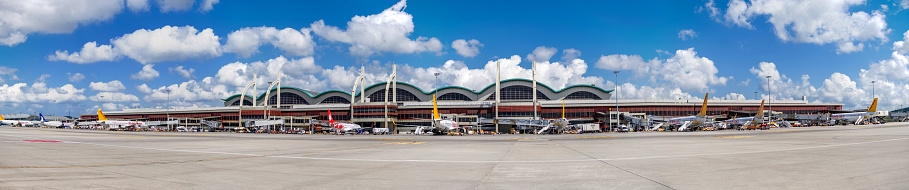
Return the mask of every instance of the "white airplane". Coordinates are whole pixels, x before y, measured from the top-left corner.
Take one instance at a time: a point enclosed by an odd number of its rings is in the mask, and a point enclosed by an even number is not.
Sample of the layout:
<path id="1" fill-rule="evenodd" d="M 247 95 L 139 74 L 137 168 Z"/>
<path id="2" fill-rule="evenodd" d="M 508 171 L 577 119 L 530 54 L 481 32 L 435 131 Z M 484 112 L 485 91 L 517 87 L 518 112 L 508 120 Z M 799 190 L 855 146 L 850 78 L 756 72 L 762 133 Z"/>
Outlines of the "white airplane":
<path id="1" fill-rule="evenodd" d="M 857 120 L 861 118 L 866 118 L 873 115 L 876 111 L 877 103 L 878 99 L 876 97 L 873 101 L 873 102 L 866 112 L 841 113 L 839 114 L 831 114 L 830 117 L 832 119 L 842 119 L 847 121 L 848 122 L 853 123 Z"/>
<path id="2" fill-rule="evenodd" d="M 334 128 L 340 132 L 348 132 L 355 131 L 362 128 L 360 125 L 351 123 L 335 123 L 331 115 L 331 113 L 329 109 L 328 112 L 329 123 L 332 128 Z"/>
<path id="3" fill-rule="evenodd" d="M 737 124 L 742 125 L 748 123 L 758 123 L 762 122 L 763 114 L 764 101 L 762 100 L 761 104 L 758 111 L 754 116 L 750 117 L 733 118 L 728 120 L 723 121 L 727 124 Z"/>
<path id="4" fill-rule="evenodd" d="M 146 122 L 134 121 L 128 121 L 108 120 L 106 117 L 100 109 L 98 109 L 98 124 L 105 125 L 110 129 L 125 128 L 123 127 L 134 126 L 141 127 L 146 126 Z"/>
<path id="5" fill-rule="evenodd" d="M 683 125 L 679 130 L 685 130 L 686 126 L 682 124 L 686 122 L 690 122 L 690 125 L 694 125 L 703 124 L 708 122 L 708 118 L 706 114 L 706 107 L 707 99 L 709 95 L 709 93 L 708 92 L 705 96 L 704 101 L 702 105 L 701 111 L 696 115 L 683 117 L 670 118 L 668 121 L 669 124 L 678 125 Z"/>
<path id="6" fill-rule="evenodd" d="M 432 126 L 426 126 L 404 125 L 400 126 L 411 126 L 421 128 L 431 128 L 434 134 L 443 134 L 447 133 L 456 132 L 461 128 L 458 123 L 452 120 L 444 119 L 441 118 L 438 111 L 436 97 L 437 96 L 433 95 L 433 113 Z M 395 125 L 401 125 L 396 123 L 395 123 Z"/>
<path id="7" fill-rule="evenodd" d="M 43 115 L 44 114 L 39 113 L 40 121 L 39 125 L 49 127 L 61 128 L 65 127 L 67 123 L 64 123 L 60 121 L 47 121 Z M 70 125 L 71 127 L 71 124 Z"/>
<path id="8" fill-rule="evenodd" d="M 20 126 L 37 125 L 38 123 L 39 122 L 24 120 L 5 120 L 1 115 L 0 117 L 0 123 L 13 126 Z"/>

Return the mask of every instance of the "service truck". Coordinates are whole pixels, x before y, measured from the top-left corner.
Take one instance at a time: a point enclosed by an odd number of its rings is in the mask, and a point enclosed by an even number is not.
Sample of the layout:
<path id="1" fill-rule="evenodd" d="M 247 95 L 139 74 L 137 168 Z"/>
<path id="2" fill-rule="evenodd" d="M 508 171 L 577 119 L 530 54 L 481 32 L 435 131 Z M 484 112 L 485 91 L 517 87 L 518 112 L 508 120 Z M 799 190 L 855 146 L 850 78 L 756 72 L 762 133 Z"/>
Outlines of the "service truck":
<path id="1" fill-rule="evenodd" d="M 593 133 L 600 132 L 600 128 L 598 124 L 592 123 L 590 124 L 578 124 L 579 133 Z"/>

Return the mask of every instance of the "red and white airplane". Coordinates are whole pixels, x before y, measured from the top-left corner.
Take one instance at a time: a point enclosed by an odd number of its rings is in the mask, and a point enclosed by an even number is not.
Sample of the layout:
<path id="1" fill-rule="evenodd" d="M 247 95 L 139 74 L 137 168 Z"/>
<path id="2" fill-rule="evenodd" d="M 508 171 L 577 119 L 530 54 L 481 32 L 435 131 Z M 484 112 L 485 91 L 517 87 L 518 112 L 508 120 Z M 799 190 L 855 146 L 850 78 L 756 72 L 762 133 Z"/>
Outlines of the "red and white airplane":
<path id="1" fill-rule="evenodd" d="M 328 113 L 329 123 L 331 127 L 336 129 L 340 131 L 341 132 L 346 132 L 355 131 L 361 128 L 361 126 L 357 124 L 347 123 L 335 123 L 332 117 L 330 110 L 328 110 Z"/>
<path id="2" fill-rule="evenodd" d="M 36 121 L 20 120 L 5 120 L 1 115 L 0 117 L 0 123 L 9 125 L 14 126 L 29 126 L 36 125 L 40 124 L 40 123 Z"/>

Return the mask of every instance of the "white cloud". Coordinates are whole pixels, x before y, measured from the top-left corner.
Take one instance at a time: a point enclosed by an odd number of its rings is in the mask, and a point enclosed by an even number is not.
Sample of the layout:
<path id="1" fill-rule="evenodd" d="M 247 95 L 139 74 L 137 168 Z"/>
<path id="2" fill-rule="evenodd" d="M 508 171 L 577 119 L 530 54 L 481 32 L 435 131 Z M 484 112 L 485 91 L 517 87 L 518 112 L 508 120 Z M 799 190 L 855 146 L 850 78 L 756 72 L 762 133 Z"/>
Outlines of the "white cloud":
<path id="1" fill-rule="evenodd" d="M 540 46 L 536 48 L 535 48 L 532 53 L 527 55 L 527 60 L 531 61 L 542 62 L 549 61 L 553 55 L 554 56 L 557 53 L 558 49 L 551 47 Z"/>
<path id="2" fill-rule="evenodd" d="M 76 29 L 80 25 L 109 20 L 123 9 L 123 0 L 68 0 L 64 1 L 44 0 L 34 0 L 32 1 L 4 1 L 0 2 L 0 44 L 12 46 L 26 41 L 28 35 L 32 33 L 46 33 L 50 34 L 69 33 Z"/>
<path id="3" fill-rule="evenodd" d="M 279 30 L 273 27 L 263 27 L 245 28 L 232 32 L 228 36 L 228 40 L 224 47 L 224 51 L 237 53 L 240 57 L 248 57 L 257 52 L 260 46 L 267 43 L 285 52 L 286 55 L 293 56 L 308 56 L 314 53 L 315 42 L 313 41 L 310 30 L 305 28 L 300 30 L 296 30 L 291 28 L 287 28 Z"/>
<path id="4" fill-rule="evenodd" d="M 199 31 L 191 26 L 177 27 L 166 26 L 153 30 L 139 29 L 132 33 L 111 40 L 111 45 L 106 45 L 96 46 L 96 42 L 90 42 L 86 43 L 81 51 L 70 54 L 66 51 L 56 51 L 55 55 L 48 56 L 48 59 L 53 61 L 60 60 L 77 63 L 91 63 L 101 61 L 111 61 L 115 60 L 120 56 L 125 56 L 144 64 L 166 61 L 180 61 L 188 59 L 217 57 L 221 55 L 220 43 L 217 36 L 213 33 L 212 29 L 206 29 Z"/>
<path id="5" fill-rule="evenodd" d="M 151 94 L 153 92 L 151 88 L 146 84 L 143 84 L 136 87 L 136 89 L 140 92 L 144 94 Z"/>
<path id="6" fill-rule="evenodd" d="M 569 49 L 563 49 L 563 55 L 560 60 L 564 60 L 568 61 L 576 59 L 581 56 L 581 51 L 576 49 L 571 48 Z"/>
<path id="7" fill-rule="evenodd" d="M 758 68 L 752 67 L 749 71 L 753 74 L 755 74 L 756 80 L 761 82 L 758 88 L 763 89 L 764 93 L 768 92 L 768 88 L 773 95 L 773 99 L 786 99 L 790 100 L 801 99 L 802 96 L 807 96 L 812 97 L 816 95 L 817 89 L 813 86 L 811 86 L 808 80 L 810 76 L 806 75 L 801 75 L 801 82 L 796 82 L 787 76 L 779 72 L 776 68 L 775 63 L 769 62 L 760 62 Z M 765 76 L 771 76 L 769 88 L 768 85 L 768 80 Z"/>
<path id="8" fill-rule="evenodd" d="M 214 4 L 218 4 L 220 0 L 203 0 L 202 4 L 199 6 L 201 6 L 200 9 L 202 12 L 206 12 L 212 10 Z"/>
<path id="9" fill-rule="evenodd" d="M 706 10 L 708 13 L 710 17 L 719 22 L 720 21 L 721 21 L 719 17 L 719 11 L 717 7 L 716 9 L 716 5 L 714 1 L 715 0 L 709 0 L 703 7 L 699 7 L 699 11 L 698 12 Z"/>
<path id="10" fill-rule="evenodd" d="M 51 75 L 49 74 L 43 74 L 39 76 L 40 77 L 36 79 L 36 81 L 42 83 L 46 82 L 47 79 L 51 77 Z"/>
<path id="11" fill-rule="evenodd" d="M 908 30 L 902 35 L 904 36 L 902 41 L 897 41 L 893 43 L 893 50 L 895 50 L 900 53 L 909 53 L 909 30 Z M 909 1 L 909 0 L 907 0 L 903 2 Z"/>
<path id="12" fill-rule="evenodd" d="M 126 3 L 126 5 L 131 11 L 136 12 L 141 12 L 148 11 L 150 6 L 148 0 L 127 0 Z"/>
<path id="13" fill-rule="evenodd" d="M 144 101 L 151 102 L 167 103 L 169 93 L 169 100 L 179 102 L 184 102 L 189 104 L 204 105 L 213 104 L 217 105 L 223 103 L 220 99 L 224 98 L 239 92 L 230 92 L 225 85 L 217 84 L 212 77 L 207 77 L 199 81 L 191 80 L 177 84 L 173 84 L 166 86 L 162 86 L 151 90 L 149 94 L 143 97 Z M 210 107 L 208 106 L 195 106 L 198 107 Z M 170 93 L 166 92 L 171 89 Z"/>
<path id="14" fill-rule="evenodd" d="M 92 63 L 102 61 L 112 61 L 116 60 L 119 56 L 114 52 L 110 45 L 105 45 L 97 46 L 96 42 L 89 42 L 85 44 L 80 52 L 74 52 L 70 55 L 67 50 L 61 51 L 57 50 L 54 55 L 47 56 L 47 60 L 56 61 L 60 60 L 74 63 L 78 63 L 82 64 L 87 63 Z"/>
<path id="15" fill-rule="evenodd" d="M 134 95 L 130 94 L 126 94 L 121 92 L 99 92 L 99 93 L 91 97 L 89 97 L 89 100 L 97 102 L 135 102 L 139 101 L 138 97 Z"/>
<path id="16" fill-rule="evenodd" d="M 378 14 L 365 16 L 355 16 L 347 24 L 347 30 L 342 30 L 334 26 L 328 26 L 321 20 L 312 23 L 311 27 L 314 33 L 329 41 L 336 42 L 340 42 L 350 44 L 349 50 L 352 55 L 363 56 L 368 56 L 378 52 L 410 53 L 431 52 L 440 52 L 442 48 L 442 44 L 437 38 L 417 37 L 414 41 L 407 37 L 414 31 L 413 16 L 403 11 L 406 6 L 406 1 L 403 0 L 398 3 Z"/>
<path id="17" fill-rule="evenodd" d="M 267 82 L 276 80 L 279 73 L 283 72 L 282 80 L 282 86 L 291 86 L 314 90 L 324 90 L 327 85 L 313 75 L 322 71 L 322 67 L 315 64 L 314 59 L 311 57 L 290 60 L 280 55 L 279 57 L 262 62 L 245 63 L 237 62 L 231 63 L 221 67 L 215 77 L 215 81 L 221 84 L 236 88 L 241 88 L 253 80 L 253 75 L 258 75 L 257 83 L 259 88 L 264 89 L 268 86 Z M 347 81 L 353 81 L 353 78 L 348 78 Z"/>
<path id="18" fill-rule="evenodd" d="M 887 41 L 886 35 L 891 30 L 887 28 L 884 14 L 879 11 L 874 11 L 870 14 L 864 11 L 854 12 L 849 12 L 850 7 L 863 5 L 866 1 L 860 0 L 811 0 L 801 1 L 779 0 L 769 0 L 753 1 L 749 4 L 741 0 L 733 0 L 728 3 L 725 21 L 742 27 L 753 28 L 749 20 L 755 18 L 762 18 L 766 16 L 768 22 L 773 25 L 776 36 L 785 41 L 791 41 L 805 43 L 823 44 L 834 43 L 838 46 L 837 53 L 848 53 L 862 50 L 863 43 L 854 44 L 858 42 L 876 40 Z"/>
<path id="19" fill-rule="evenodd" d="M 5 81 L 2 77 L 3 75 L 7 75 L 11 76 L 9 78 L 13 80 L 18 80 L 17 74 L 16 76 L 15 73 L 18 69 L 4 66 L 0 66 L 0 83 L 5 83 Z"/>
<path id="20" fill-rule="evenodd" d="M 84 74 L 78 73 L 73 74 L 71 73 L 67 73 L 68 77 L 68 80 L 71 82 L 77 83 L 85 79 L 86 78 Z"/>
<path id="21" fill-rule="evenodd" d="M 155 70 L 153 68 L 154 64 L 150 64 L 143 66 L 142 70 L 141 70 L 137 73 L 130 75 L 131 80 L 132 79 L 139 80 L 150 81 L 158 77 L 159 73 Z"/>
<path id="22" fill-rule="evenodd" d="M 104 82 L 91 82 L 89 86 L 90 89 L 97 91 L 112 92 L 116 92 L 121 91 L 126 89 L 124 85 L 118 80 L 114 80 L 106 83 Z"/>
<path id="23" fill-rule="evenodd" d="M 25 83 L 19 83 L 11 85 L 5 84 L 0 87 L 0 102 L 23 103 L 48 103 L 57 100 L 58 103 L 63 102 L 74 102 L 86 100 L 86 97 L 82 94 L 86 89 L 78 89 L 73 86 L 74 85 L 68 84 L 55 88 L 47 88 L 46 84 L 38 82 L 39 83 L 34 83 L 30 86 Z"/>
<path id="24" fill-rule="evenodd" d="M 209 28 L 199 31 L 191 26 L 177 27 L 165 26 L 159 29 L 151 30 L 141 29 L 113 40 L 112 43 L 118 53 L 136 60 L 144 64 L 149 63 L 165 61 L 177 61 L 195 58 L 201 58 L 216 57 L 221 55 L 219 37 L 213 34 L 213 30 Z"/>
<path id="25" fill-rule="evenodd" d="M 752 79 L 746 79 L 745 81 L 741 81 L 738 85 L 739 86 L 748 86 L 750 84 L 751 80 Z"/>
<path id="26" fill-rule="evenodd" d="M 196 77 L 193 74 L 195 70 L 196 69 L 190 68 L 184 69 L 184 66 L 179 66 L 175 67 L 172 67 L 168 69 L 172 72 L 176 72 L 179 75 L 187 79 L 191 79 Z"/>
<path id="27" fill-rule="evenodd" d="M 695 100 L 701 98 L 684 92 L 679 88 L 652 87 L 648 86 L 642 86 L 638 87 L 633 84 L 629 83 L 624 83 L 618 88 L 617 93 L 620 99 L 669 99 L 685 101 L 686 100 Z"/>
<path id="28" fill-rule="evenodd" d="M 902 0 L 900 3 L 900 7 L 903 9 L 909 9 L 909 0 Z"/>
<path id="29" fill-rule="evenodd" d="M 463 39 L 459 39 L 452 42 L 452 48 L 455 49 L 458 54 L 464 57 L 473 57 L 479 54 L 479 51 L 480 47 L 483 47 L 483 44 L 478 41 L 479 40 L 473 39 L 472 39 L 468 41 Z"/>
<path id="30" fill-rule="evenodd" d="M 679 38 L 686 41 L 689 39 L 693 39 L 693 38 L 697 37 L 697 33 L 691 29 L 683 29 L 685 30 L 680 30 L 678 34 L 678 38 Z"/>
<path id="31" fill-rule="evenodd" d="M 666 81 L 671 86 L 689 90 L 707 91 L 709 85 L 724 85 L 732 77 L 721 77 L 717 76 L 718 70 L 712 61 L 704 57 L 698 57 L 693 48 L 676 50 L 675 54 L 670 58 L 663 60 L 656 58 L 645 62 L 639 55 L 615 55 L 601 56 L 597 62 L 595 67 L 606 70 L 630 70 L 635 73 L 635 77 L 644 78 L 650 78 L 651 82 Z"/>
<path id="32" fill-rule="evenodd" d="M 157 0 L 157 2 L 160 8 L 161 12 L 181 11 L 185 11 L 190 10 L 193 6 L 195 0 Z"/>

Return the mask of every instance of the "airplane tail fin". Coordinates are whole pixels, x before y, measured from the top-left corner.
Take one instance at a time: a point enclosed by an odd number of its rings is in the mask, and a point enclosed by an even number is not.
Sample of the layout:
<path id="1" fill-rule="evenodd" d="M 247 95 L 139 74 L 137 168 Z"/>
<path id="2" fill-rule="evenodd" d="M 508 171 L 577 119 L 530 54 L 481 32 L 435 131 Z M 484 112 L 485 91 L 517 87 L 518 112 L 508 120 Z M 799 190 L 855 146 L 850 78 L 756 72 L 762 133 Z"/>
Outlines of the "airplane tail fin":
<path id="1" fill-rule="evenodd" d="M 706 115 L 707 110 L 706 109 L 707 107 L 706 102 L 707 104 L 707 99 L 709 95 L 709 94 L 708 92 L 705 96 L 704 101 L 702 105 L 701 111 L 698 114 L 698 116 L 702 116 Z"/>
<path id="2" fill-rule="evenodd" d="M 878 100 L 879 99 L 875 98 L 872 104 L 867 111 L 868 112 L 876 112 L 876 109 Z"/>
<path id="3" fill-rule="evenodd" d="M 563 102 L 562 109 L 562 118 L 566 118 L 565 115 L 565 101 L 563 98 L 562 104 Z"/>
<path id="4" fill-rule="evenodd" d="M 40 121 L 44 122 L 48 122 L 47 121 L 41 112 L 40 114 L 39 112 L 39 115 Z"/>
<path id="5" fill-rule="evenodd" d="M 763 115 L 764 100 L 762 100 L 762 102 L 760 106 L 758 111 L 754 117 L 762 117 Z"/>
<path id="6" fill-rule="evenodd" d="M 1 114 L 0 116 L 0 120 L 5 120 L 2 116 Z"/>
<path id="7" fill-rule="evenodd" d="M 328 117 L 330 125 L 333 125 L 334 123 L 334 121 L 331 114 L 330 110 L 328 110 Z"/>
<path id="8" fill-rule="evenodd" d="M 101 110 L 99 108 L 98 110 L 98 121 L 104 121 L 108 120 Z"/>
<path id="9" fill-rule="evenodd" d="M 441 119 L 439 114 L 436 101 L 436 97 L 434 93 L 433 98 L 433 119 Z"/>

